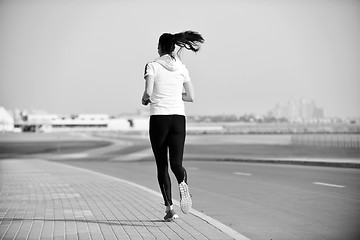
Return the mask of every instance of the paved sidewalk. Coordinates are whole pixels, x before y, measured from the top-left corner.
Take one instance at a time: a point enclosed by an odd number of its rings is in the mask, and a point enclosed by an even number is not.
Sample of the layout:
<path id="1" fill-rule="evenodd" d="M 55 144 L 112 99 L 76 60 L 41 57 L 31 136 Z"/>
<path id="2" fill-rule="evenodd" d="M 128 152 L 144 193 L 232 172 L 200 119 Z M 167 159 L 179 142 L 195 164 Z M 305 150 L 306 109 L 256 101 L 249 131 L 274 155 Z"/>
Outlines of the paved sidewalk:
<path id="1" fill-rule="evenodd" d="M 213 219 L 194 210 L 188 214 L 183 214 L 177 206 L 175 209 L 181 218 L 174 222 L 163 222 L 164 210 L 160 194 L 136 184 L 104 175 L 58 163 L 41 160 L 22 159 L 20 160 L 0 160 L 0 239 L 132 239 L 246 239 L 245 237 Z"/>

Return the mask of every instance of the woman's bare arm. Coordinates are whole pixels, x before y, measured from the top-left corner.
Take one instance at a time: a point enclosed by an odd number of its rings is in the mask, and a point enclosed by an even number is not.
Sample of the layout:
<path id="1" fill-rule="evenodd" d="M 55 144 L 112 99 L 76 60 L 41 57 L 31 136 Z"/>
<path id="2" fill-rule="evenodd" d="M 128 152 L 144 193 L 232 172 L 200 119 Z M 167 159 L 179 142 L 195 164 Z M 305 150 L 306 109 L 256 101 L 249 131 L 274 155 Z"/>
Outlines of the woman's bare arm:
<path id="1" fill-rule="evenodd" d="M 193 102 L 195 98 L 194 88 L 191 81 L 187 81 L 189 82 L 185 82 L 183 85 L 185 89 L 185 93 L 182 94 L 182 97 L 183 101 L 189 102 Z"/>
<path id="2" fill-rule="evenodd" d="M 145 76 L 145 88 L 142 99 L 142 104 L 145 105 L 146 105 L 151 102 L 150 98 L 152 94 L 154 85 L 154 76 L 150 75 L 146 75 L 148 76 Z"/>

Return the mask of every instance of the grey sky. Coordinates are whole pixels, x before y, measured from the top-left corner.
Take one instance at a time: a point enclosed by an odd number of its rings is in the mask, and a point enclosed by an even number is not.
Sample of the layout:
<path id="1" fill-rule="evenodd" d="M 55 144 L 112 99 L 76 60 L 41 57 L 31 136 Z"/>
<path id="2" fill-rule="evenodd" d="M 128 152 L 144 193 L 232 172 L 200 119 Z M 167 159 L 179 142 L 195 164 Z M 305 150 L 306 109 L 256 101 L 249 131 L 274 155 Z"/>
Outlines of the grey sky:
<path id="1" fill-rule="evenodd" d="M 182 59 L 188 68 L 196 90 L 196 103 L 186 104 L 188 114 L 217 114 L 228 113 L 239 114 L 248 113 L 265 114 L 278 103 L 285 103 L 292 98 L 297 99 L 304 98 L 316 101 L 318 106 L 323 107 L 327 116 L 360 116 L 360 0 L 321 0 L 223 1 L 208 0 L 196 1 L 150 1 L 80 0 L 70 1 L 0 0 L 0 105 L 10 109 L 39 109 L 54 113 L 103 113 L 116 114 L 142 108 L 140 101 L 144 85 L 143 72 L 145 63 L 157 57 L 157 38 L 164 32 L 176 32 L 193 29 L 204 35 L 205 43 L 199 53 L 184 52 Z"/>

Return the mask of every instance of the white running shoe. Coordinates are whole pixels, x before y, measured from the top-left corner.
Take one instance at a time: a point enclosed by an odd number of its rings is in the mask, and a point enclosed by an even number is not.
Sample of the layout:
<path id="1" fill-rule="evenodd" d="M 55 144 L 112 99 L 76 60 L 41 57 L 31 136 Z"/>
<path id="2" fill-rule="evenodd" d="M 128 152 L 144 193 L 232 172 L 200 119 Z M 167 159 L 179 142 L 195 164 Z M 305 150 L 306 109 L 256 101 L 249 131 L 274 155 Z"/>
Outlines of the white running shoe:
<path id="1" fill-rule="evenodd" d="M 192 206 L 192 200 L 189 191 L 188 185 L 187 185 L 184 181 L 179 184 L 180 200 L 180 207 L 183 213 L 184 212 L 186 214 L 189 212 Z"/>

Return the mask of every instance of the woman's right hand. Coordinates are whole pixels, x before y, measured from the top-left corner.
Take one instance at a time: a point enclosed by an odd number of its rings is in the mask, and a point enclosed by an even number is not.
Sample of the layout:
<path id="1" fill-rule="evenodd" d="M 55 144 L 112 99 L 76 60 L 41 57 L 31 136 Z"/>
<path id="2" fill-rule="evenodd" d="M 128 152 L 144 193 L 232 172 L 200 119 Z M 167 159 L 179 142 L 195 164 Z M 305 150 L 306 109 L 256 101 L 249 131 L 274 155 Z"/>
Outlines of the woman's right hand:
<path id="1" fill-rule="evenodd" d="M 144 100 L 142 97 L 142 104 L 146 106 L 150 103 L 151 103 L 151 100 L 150 99 Z"/>

